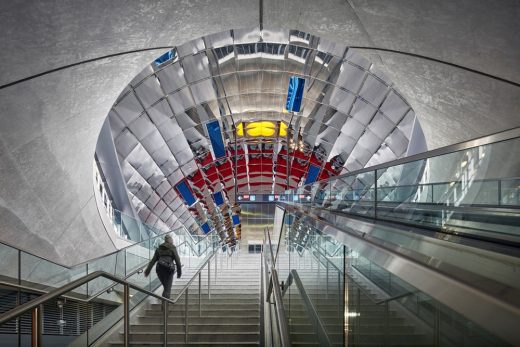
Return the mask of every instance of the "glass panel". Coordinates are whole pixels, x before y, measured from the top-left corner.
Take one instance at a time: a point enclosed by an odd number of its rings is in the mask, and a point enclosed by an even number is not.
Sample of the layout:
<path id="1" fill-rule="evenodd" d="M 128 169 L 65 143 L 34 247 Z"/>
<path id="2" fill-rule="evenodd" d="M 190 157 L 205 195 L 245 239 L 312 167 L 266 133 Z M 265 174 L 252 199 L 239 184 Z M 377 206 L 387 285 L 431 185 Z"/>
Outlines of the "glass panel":
<path id="1" fill-rule="evenodd" d="M 304 343 L 325 344 L 328 339 L 335 345 L 343 345 L 343 301 L 344 295 L 343 282 L 343 251 L 339 252 L 337 243 L 328 236 L 322 234 L 313 228 L 300 222 L 293 215 L 286 213 L 282 230 L 284 243 L 282 243 L 277 264 L 280 280 L 284 280 L 289 286 L 284 295 L 284 302 L 286 313 L 289 318 L 289 327 L 293 343 Z M 299 287 L 295 278 L 295 272 L 304 287 Z M 327 254 L 325 250 L 332 250 L 334 254 Z M 325 330 L 319 329 L 320 323 Z M 290 272 L 291 276 L 285 280 Z"/>
<path id="2" fill-rule="evenodd" d="M 21 285 L 28 286 L 37 289 L 49 291 L 64 285 L 87 274 L 85 266 L 79 266 L 71 269 L 54 263 L 24 252 L 21 252 L 21 269 L 20 273 L 21 277 Z M 86 293 L 80 287 L 75 292 L 82 293 Z"/>
<path id="3" fill-rule="evenodd" d="M 130 232 L 139 233 L 140 237 L 152 237 L 118 251 L 70 268 L 43 259 L 0 243 L 0 254 L 4 268 L 2 280 L 16 284 L 18 280 L 18 253 L 21 259 L 20 270 L 21 284 L 38 290 L 49 291 L 96 271 L 104 271 L 122 278 L 128 277 L 127 281 L 152 291 L 161 285 L 154 270 L 147 279 L 139 269 L 148 264 L 156 249 L 164 240 L 165 233 L 114 210 L 113 224 L 116 230 L 120 230 L 120 235 L 126 235 Z M 52 300 L 43 305 L 43 346 L 70 345 L 82 346 L 97 341 L 105 332 L 116 324 L 121 324 L 123 287 L 103 277 L 99 277 L 65 295 L 58 300 Z M 189 269 L 197 270 L 202 264 L 219 246 L 220 237 L 214 232 L 201 236 L 191 234 L 183 227 L 171 232 L 178 249 L 185 274 L 189 273 Z M 22 345 L 30 345 L 30 331 L 31 317 L 30 313 L 21 317 L 20 324 L 15 320 L 0 327 L 0 333 L 5 329 L 10 333 L 9 337 L 15 345 L 19 335 L 13 333 L 20 327 Z M 40 294 L 21 293 L 19 299 L 17 290 L 3 289 L 4 298 L 9 298 L 9 305 L 3 305 L 1 313 L 15 307 L 18 302 L 22 303 L 35 298 Z M 131 290 L 130 309 L 139 306 L 148 296 L 144 294 Z M 122 328 L 107 338 L 121 340 L 119 332 Z"/>
<path id="4" fill-rule="evenodd" d="M 18 281 L 18 265 L 19 267 L 18 258 L 18 250 L 14 248 L 0 243 L 0 259 L 3 259 L 0 263 L 0 276 L 1 280 L 7 282 L 16 284 Z"/>
<path id="5" fill-rule="evenodd" d="M 434 343 L 435 339 L 439 339 L 439 345 L 456 346 L 508 346 L 506 343 L 486 332 L 484 328 L 477 325 L 404 281 L 366 258 L 354 255 L 351 259 L 351 266 L 368 279 L 380 290 L 381 290 L 391 298 L 397 298 L 386 303 L 378 303 L 377 298 L 374 303 L 385 318 L 381 323 L 381 338 L 394 344 L 411 337 L 417 344 L 424 343 Z M 370 292 L 365 289 L 365 294 L 359 285 L 353 294 L 354 305 L 349 307 L 352 317 L 361 322 L 369 317 L 369 313 L 363 314 L 363 295 L 370 296 Z M 415 322 L 412 332 L 400 332 L 391 326 L 410 324 L 412 321 L 405 316 L 408 311 L 421 321 Z M 354 332 L 354 337 L 363 340 L 363 331 Z M 361 304 L 356 303 L 360 294 L 361 291 Z"/>
<path id="6" fill-rule="evenodd" d="M 286 230 L 285 240 L 287 252 L 281 253 L 290 260 L 284 267 L 296 270 L 301 280 L 303 287 L 325 328 L 327 338 L 334 344 L 342 344 L 344 326 L 348 329 L 348 345 L 399 345 L 408 344 L 419 345 L 480 346 L 506 346 L 507 343 L 487 332 L 484 327 L 478 325 L 439 302 L 368 258 L 360 255 L 357 250 L 346 247 L 340 251 L 335 240 L 295 218 Z M 316 325 L 317 319 L 309 312 L 303 296 L 303 292 L 295 283 L 285 282 L 290 285 L 285 294 L 284 302 L 294 343 L 307 342 L 323 344 L 324 335 L 320 335 Z M 481 262 L 475 261 L 472 266 L 464 266 L 474 272 L 490 275 L 482 255 Z M 516 279 L 494 273 L 491 278 L 509 281 L 514 285 Z M 454 263 L 454 258 L 445 258 L 448 263 L 464 265 L 462 260 L 458 263 Z M 467 263 L 469 254 L 458 252 L 459 258 L 465 258 Z M 307 235 L 307 242 L 302 243 L 301 233 Z M 415 251 L 423 248 L 415 244 Z M 406 245 L 399 241 L 393 240 L 402 246 Z M 326 252 L 333 248 L 333 254 Z M 343 301 L 346 294 L 347 302 Z"/>
<path id="7" fill-rule="evenodd" d="M 330 210 L 338 211 L 370 217 L 375 217 L 375 206 L 374 202 L 375 198 L 375 191 L 374 187 L 375 181 L 375 172 L 367 172 L 356 175 L 342 178 L 333 181 L 335 182 L 330 186 Z"/>
<path id="8" fill-rule="evenodd" d="M 386 220 L 404 222 L 436 229 L 448 233 L 465 233 L 487 238 L 518 242 L 520 235 L 520 217 L 517 211 L 509 208 L 520 206 L 520 157 L 515 149 L 520 148 L 520 137 L 508 140 L 476 147 L 379 169 L 365 172 L 348 174 L 295 189 L 287 192 L 283 200 L 291 204 L 308 205 L 328 209 L 332 211 Z"/>

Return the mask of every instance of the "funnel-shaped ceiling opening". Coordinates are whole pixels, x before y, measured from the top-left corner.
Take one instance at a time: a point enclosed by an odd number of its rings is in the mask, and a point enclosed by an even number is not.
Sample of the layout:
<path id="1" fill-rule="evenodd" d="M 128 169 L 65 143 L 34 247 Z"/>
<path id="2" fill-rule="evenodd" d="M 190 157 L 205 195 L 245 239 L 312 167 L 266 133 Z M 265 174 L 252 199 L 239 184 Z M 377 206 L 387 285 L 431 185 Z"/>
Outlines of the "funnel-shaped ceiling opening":
<path id="1" fill-rule="evenodd" d="M 111 140 L 102 142 L 106 145 L 97 148 L 97 159 L 102 158 L 107 143 L 113 143 L 120 169 L 119 173 L 106 174 L 103 160 L 98 160 L 98 170 L 103 171 L 107 190 L 115 182 L 124 182 L 128 192 L 127 203 L 114 201 L 112 207 L 131 206 L 127 213 L 138 215 L 144 222 L 162 229 L 171 229 L 183 225 L 193 233 L 201 234 L 215 228 L 225 242 L 234 243 L 240 236 L 240 216 L 239 196 L 253 194 L 279 194 L 288 189 L 405 156 L 424 148 L 424 139 L 414 112 L 407 101 L 397 92 L 388 78 L 369 61 L 344 45 L 332 42 L 297 30 L 287 31 L 240 29 L 226 31 L 196 39 L 170 50 L 154 61 L 129 83 L 114 104 L 108 116 Z M 119 179 L 109 177 L 120 174 Z"/>

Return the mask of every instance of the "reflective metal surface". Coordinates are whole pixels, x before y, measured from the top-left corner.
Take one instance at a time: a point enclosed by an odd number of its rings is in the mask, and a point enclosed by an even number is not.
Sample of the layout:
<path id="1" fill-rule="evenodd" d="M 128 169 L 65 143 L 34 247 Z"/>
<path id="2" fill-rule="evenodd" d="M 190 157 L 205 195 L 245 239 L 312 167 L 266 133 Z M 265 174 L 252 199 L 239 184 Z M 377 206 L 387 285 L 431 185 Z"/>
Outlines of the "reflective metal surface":
<path id="1" fill-rule="evenodd" d="M 281 193 L 311 180 L 319 180 L 412 154 L 416 149 L 408 147 L 415 126 L 419 127 L 414 111 L 383 74 L 368 60 L 344 46 L 297 30 L 285 31 L 249 29 L 238 29 L 212 34 L 186 43 L 173 49 L 171 59 L 159 64 L 152 63 L 130 82 L 113 106 L 108 116 L 122 172 L 133 206 L 143 221 L 159 228 L 172 228 L 182 224 L 194 233 L 205 223 L 219 231 L 222 239 L 232 243 L 237 235 L 230 220 L 237 193 Z M 289 79 L 292 75 L 306 79 L 300 113 L 288 112 L 285 108 Z M 226 155 L 219 157 L 206 125 L 216 120 L 221 130 Z M 189 207 L 174 187 L 182 180 L 186 180 L 196 199 Z M 225 202 L 218 207 L 212 195 L 221 191 Z M 417 142 L 424 144 L 424 137 Z"/>

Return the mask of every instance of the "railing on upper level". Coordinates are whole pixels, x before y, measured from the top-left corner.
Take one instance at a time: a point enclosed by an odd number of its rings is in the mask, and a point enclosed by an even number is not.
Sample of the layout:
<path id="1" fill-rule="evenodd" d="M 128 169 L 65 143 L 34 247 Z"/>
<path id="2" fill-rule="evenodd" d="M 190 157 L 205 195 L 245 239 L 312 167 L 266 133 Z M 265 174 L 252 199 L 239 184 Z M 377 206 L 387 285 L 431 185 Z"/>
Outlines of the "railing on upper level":
<path id="1" fill-rule="evenodd" d="M 508 131 L 427 152 L 352 172 L 297 188 L 280 197 L 284 201 L 288 203 L 308 206 L 333 212 L 413 225 L 475 238 L 516 245 L 520 245 L 520 127 Z"/>

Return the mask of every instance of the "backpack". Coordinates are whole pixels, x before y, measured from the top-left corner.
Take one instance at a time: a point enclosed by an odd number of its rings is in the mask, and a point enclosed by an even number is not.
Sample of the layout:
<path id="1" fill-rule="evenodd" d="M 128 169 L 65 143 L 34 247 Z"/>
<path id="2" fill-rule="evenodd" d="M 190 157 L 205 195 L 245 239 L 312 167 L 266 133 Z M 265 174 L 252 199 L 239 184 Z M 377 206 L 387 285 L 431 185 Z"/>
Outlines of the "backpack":
<path id="1" fill-rule="evenodd" d="M 173 272 L 175 272 L 176 268 L 176 265 L 173 257 L 169 255 L 160 255 L 158 259 L 158 265 Z"/>

